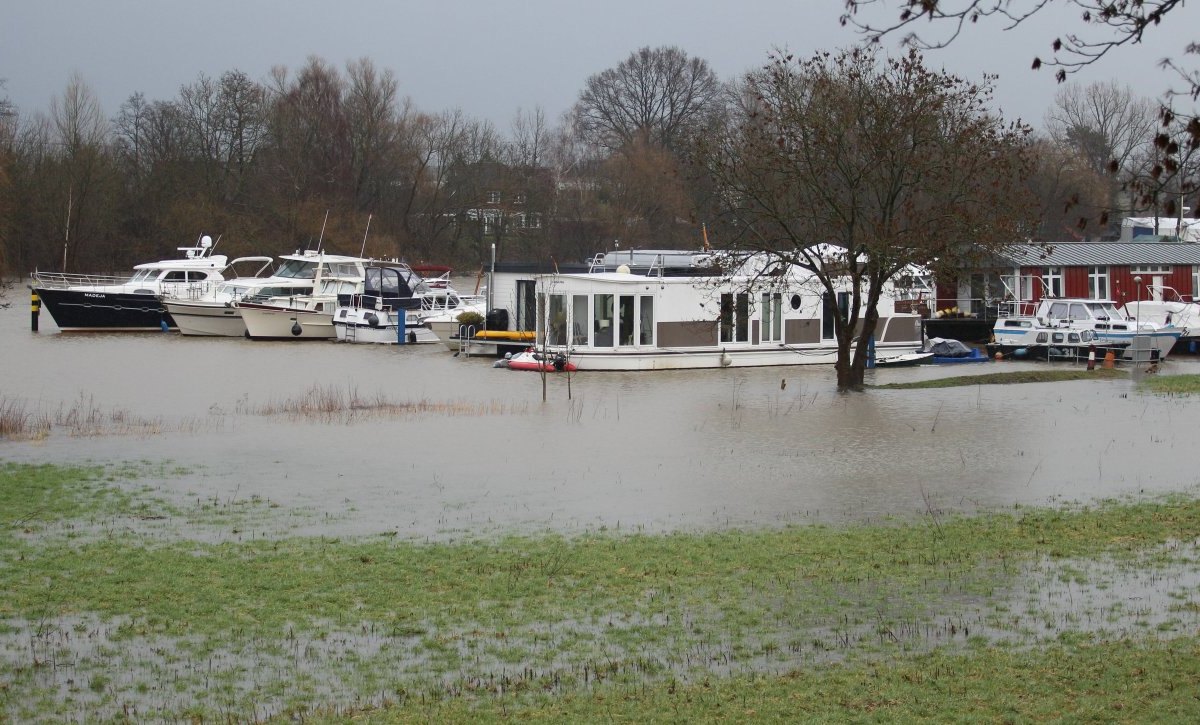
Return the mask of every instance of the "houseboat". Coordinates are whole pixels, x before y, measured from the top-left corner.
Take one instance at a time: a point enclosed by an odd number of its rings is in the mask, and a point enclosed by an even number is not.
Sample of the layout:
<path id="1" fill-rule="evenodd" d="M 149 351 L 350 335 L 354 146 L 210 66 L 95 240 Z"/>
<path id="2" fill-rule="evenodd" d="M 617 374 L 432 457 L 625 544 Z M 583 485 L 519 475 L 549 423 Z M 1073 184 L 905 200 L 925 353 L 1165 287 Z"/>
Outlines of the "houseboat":
<path id="1" fill-rule="evenodd" d="M 647 370 L 823 364 L 836 362 L 835 311 L 849 304 L 849 292 L 827 297 L 811 274 L 797 268 L 774 268 L 762 257 L 749 257 L 733 272 L 717 269 L 729 263 L 714 253 L 665 250 L 632 250 L 597 254 L 586 273 L 544 273 L 535 277 L 537 349 L 548 356 L 563 354 L 577 370 Z M 921 344 L 920 316 L 911 312 L 895 312 L 895 294 L 886 289 L 881 297 L 875 343 L 877 356 L 910 352 Z"/>

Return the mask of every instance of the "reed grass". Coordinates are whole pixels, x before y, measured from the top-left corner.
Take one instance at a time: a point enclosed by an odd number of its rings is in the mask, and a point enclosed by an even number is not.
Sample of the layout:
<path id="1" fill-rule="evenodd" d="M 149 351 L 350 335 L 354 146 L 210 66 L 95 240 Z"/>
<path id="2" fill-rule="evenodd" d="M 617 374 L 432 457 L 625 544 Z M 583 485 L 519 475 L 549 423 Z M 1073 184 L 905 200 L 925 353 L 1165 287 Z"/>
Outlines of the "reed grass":
<path id="1" fill-rule="evenodd" d="M 528 404 L 516 407 L 497 401 L 434 401 L 426 399 L 403 401 L 392 400 L 380 393 L 370 396 L 360 396 L 356 386 L 314 385 L 300 396 L 283 399 L 275 399 L 260 405 L 252 405 L 246 400 L 239 401 L 236 412 L 264 416 L 283 416 L 293 419 L 309 419 L 327 422 L 334 421 L 349 422 L 364 416 L 405 416 L 428 415 L 465 416 L 506 415 L 528 411 Z"/>
<path id="2" fill-rule="evenodd" d="M 15 440 L 39 440 L 48 436 L 51 429 L 51 418 L 44 412 L 30 409 L 24 401 L 0 396 L 0 439 Z"/>
<path id="3" fill-rule="evenodd" d="M 172 475 L 173 468 L 142 463 L 129 467 L 0 466 L 0 510 L 11 512 L 0 534 L 0 648 L 0 705 L 12 720 L 355 718 L 383 721 L 484 719 L 591 720 L 828 719 L 961 719 L 970 703 L 991 719 L 1039 719 L 1053 712 L 1084 712 L 1090 720 L 1148 711 L 1184 715 L 1196 702 L 1197 652 L 1200 500 L 1185 496 L 1051 508 L 1019 507 L 980 515 L 844 526 L 801 526 L 751 531 L 513 536 L 453 542 L 409 542 L 391 534 L 349 539 L 298 536 L 215 543 L 189 540 L 180 513 L 127 480 Z M 124 522 L 147 514 L 168 517 L 161 535 L 141 534 Z"/>

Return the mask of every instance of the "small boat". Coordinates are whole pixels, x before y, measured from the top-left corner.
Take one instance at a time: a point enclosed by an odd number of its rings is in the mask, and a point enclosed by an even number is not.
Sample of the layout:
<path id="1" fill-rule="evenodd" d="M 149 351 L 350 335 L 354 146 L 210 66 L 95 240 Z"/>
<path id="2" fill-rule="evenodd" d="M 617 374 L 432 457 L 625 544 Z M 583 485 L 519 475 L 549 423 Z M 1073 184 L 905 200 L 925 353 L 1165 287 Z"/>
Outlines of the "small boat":
<path id="1" fill-rule="evenodd" d="M 992 360 L 988 355 L 978 348 L 971 348 L 970 352 L 966 355 L 954 356 L 947 356 L 934 354 L 932 362 L 936 364 L 948 364 L 971 363 L 988 362 Z"/>
<path id="2" fill-rule="evenodd" d="M 987 362 L 993 359 L 978 348 L 971 347 L 958 340 L 942 338 L 931 338 L 925 350 L 933 354 L 932 362 L 938 364 L 955 364 L 964 363 Z"/>
<path id="3" fill-rule="evenodd" d="M 1026 303 L 1016 303 L 1018 313 L 999 317 L 994 326 L 994 345 L 1022 348 L 1048 342 L 1053 349 L 1058 343 L 1083 345 L 1085 357 L 1087 345 L 1104 346 L 1118 350 L 1118 357 L 1139 361 L 1147 359 L 1164 360 L 1185 330 L 1174 325 L 1160 326 L 1153 322 L 1128 317 L 1112 300 L 1072 298 L 1045 298 L 1040 301 L 1032 314 L 1020 314 L 1028 312 Z M 1073 356 L 1078 357 L 1079 350 L 1073 350 Z"/>
<path id="4" fill-rule="evenodd" d="M 927 362 L 931 362 L 934 354 L 930 352 L 923 352 L 919 351 L 915 352 L 876 358 L 874 362 L 875 367 L 898 367 L 915 366 Z"/>
<path id="5" fill-rule="evenodd" d="M 552 353 L 544 354 L 533 349 L 529 349 L 506 358 L 500 366 L 515 370 L 521 370 L 543 372 L 572 372 L 576 370 L 576 366 L 563 353 Z"/>
<path id="6" fill-rule="evenodd" d="M 460 295 L 448 282 L 449 268 L 432 268 L 448 270 L 440 277 L 434 278 L 434 287 L 429 286 L 429 281 L 417 274 L 417 268 L 398 261 L 371 263 L 367 270 L 361 293 L 340 296 L 333 320 L 335 335 L 339 341 L 358 343 L 399 344 L 437 343 L 440 339 L 424 321 L 429 318 L 473 312 L 483 314 L 485 301 L 481 297 Z"/>

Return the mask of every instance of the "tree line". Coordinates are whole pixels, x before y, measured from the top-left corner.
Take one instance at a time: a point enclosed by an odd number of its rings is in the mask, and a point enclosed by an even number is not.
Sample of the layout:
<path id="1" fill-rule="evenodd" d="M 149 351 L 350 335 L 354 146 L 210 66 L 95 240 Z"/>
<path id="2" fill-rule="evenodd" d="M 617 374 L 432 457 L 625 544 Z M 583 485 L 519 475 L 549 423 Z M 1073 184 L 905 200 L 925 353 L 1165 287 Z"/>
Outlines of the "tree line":
<path id="1" fill-rule="evenodd" d="M 175 98 L 154 100 L 134 92 L 110 118 L 82 77 L 73 77 L 44 111 L 27 113 L 0 99 L 0 264 L 17 275 L 38 268 L 78 272 L 117 270 L 164 255 L 208 232 L 228 255 L 280 253 L 318 245 L 335 252 L 453 264 L 463 270 L 487 263 L 494 245 L 500 260 L 580 260 L 618 243 L 621 247 L 697 248 L 704 223 L 718 245 L 748 232 L 710 158 L 711 142 L 737 118 L 759 79 L 756 71 L 726 82 L 719 79 L 705 61 L 674 47 L 637 49 L 619 64 L 587 78 L 574 106 L 562 119 L 548 120 L 541 109 L 521 110 L 505 131 L 456 110 L 427 112 L 399 93 L 396 75 L 364 58 L 338 68 L 315 56 L 297 70 L 279 67 L 257 82 L 238 69 L 184 84 Z M 1119 215 L 1151 206 L 1130 193 L 1131 183 L 1150 178 L 1160 149 L 1153 143 L 1156 106 L 1114 83 L 1064 86 L 1041 134 L 1023 133 L 1022 150 L 1032 164 L 1022 180 L 1032 220 L 1020 230 L 1026 238 L 1050 242 L 1112 234 Z M 1154 178 L 1165 191 L 1172 182 L 1180 196 L 1196 176 L 1190 159 L 1167 180 Z M 989 92 L 987 79 L 975 90 Z"/>

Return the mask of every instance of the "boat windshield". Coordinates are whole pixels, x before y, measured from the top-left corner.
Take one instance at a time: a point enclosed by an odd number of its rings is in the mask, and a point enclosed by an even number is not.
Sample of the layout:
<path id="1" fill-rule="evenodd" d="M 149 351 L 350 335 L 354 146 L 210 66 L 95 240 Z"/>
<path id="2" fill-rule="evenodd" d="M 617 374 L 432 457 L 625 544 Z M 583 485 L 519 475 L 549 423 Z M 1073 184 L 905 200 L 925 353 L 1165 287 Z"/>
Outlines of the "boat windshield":
<path id="1" fill-rule="evenodd" d="M 1123 315 L 1118 311 L 1114 303 L 1110 302 L 1089 302 L 1087 306 L 1093 318 L 1100 320 L 1123 319 Z"/>
<path id="2" fill-rule="evenodd" d="M 137 270 L 132 276 L 129 281 L 131 283 L 137 283 L 149 280 L 153 280 L 157 277 L 159 270 L 147 269 Z"/>
<path id="3" fill-rule="evenodd" d="M 317 261 L 301 260 L 287 260 L 275 271 L 274 276 L 279 277 L 283 277 L 305 279 L 314 279 L 317 265 Z"/>

